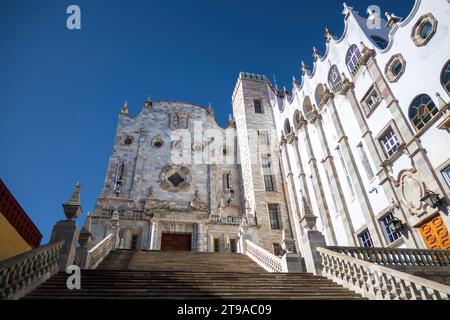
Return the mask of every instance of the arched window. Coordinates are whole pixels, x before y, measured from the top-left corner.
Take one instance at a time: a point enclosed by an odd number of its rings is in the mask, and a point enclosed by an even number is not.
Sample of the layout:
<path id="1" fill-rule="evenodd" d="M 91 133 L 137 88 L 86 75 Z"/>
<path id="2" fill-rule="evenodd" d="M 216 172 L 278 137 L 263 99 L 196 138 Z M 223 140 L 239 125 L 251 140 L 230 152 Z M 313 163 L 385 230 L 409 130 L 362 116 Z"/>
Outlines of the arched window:
<path id="1" fill-rule="evenodd" d="M 330 69 L 328 75 L 328 80 L 329 86 L 332 92 L 338 92 L 342 87 L 342 78 L 336 65 L 333 65 Z"/>
<path id="2" fill-rule="evenodd" d="M 293 121 L 293 123 L 296 129 L 297 127 L 298 129 L 299 125 L 301 119 L 299 110 L 296 110 L 294 114 Z"/>
<path id="3" fill-rule="evenodd" d="M 315 94 L 315 98 L 317 106 L 321 107 L 323 104 L 324 89 L 324 86 L 321 84 L 320 84 L 316 87 Z"/>
<path id="4" fill-rule="evenodd" d="M 290 132 L 291 134 L 291 126 L 288 118 L 287 120 L 286 118 L 284 126 L 284 131 L 287 136 Z"/>
<path id="5" fill-rule="evenodd" d="M 347 52 L 346 57 L 346 64 L 349 71 L 352 76 L 354 76 L 358 70 L 360 65 L 359 61 L 362 57 L 359 49 L 354 43 L 349 49 Z"/>
<path id="6" fill-rule="evenodd" d="M 450 96 L 450 59 L 445 66 L 442 72 L 441 77 L 441 82 L 444 88 L 446 89 L 448 95 L 449 94 Z"/>
<path id="7" fill-rule="evenodd" d="M 388 41 L 380 36 L 372 35 L 371 38 L 376 44 L 379 48 L 384 49 L 388 46 Z"/>
<path id="8" fill-rule="evenodd" d="M 409 117 L 415 127 L 418 131 L 422 129 L 438 112 L 438 110 L 432 99 L 426 94 L 422 94 L 415 98 L 411 104 L 409 110 Z"/>
<path id="9" fill-rule="evenodd" d="M 313 107 L 310 99 L 309 96 L 307 96 L 304 101 L 303 107 L 304 113 L 306 117 L 312 112 L 313 112 Z"/>

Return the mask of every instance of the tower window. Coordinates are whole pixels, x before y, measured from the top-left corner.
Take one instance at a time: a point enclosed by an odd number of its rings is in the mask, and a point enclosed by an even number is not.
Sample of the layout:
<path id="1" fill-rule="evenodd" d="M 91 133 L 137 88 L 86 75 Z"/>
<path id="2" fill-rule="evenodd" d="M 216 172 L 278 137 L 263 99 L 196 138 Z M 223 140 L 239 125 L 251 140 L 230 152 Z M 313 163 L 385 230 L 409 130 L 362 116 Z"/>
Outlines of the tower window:
<path id="1" fill-rule="evenodd" d="M 280 244 L 278 243 L 273 243 L 273 252 L 275 256 L 282 257 L 284 253 L 284 251 Z"/>
<path id="2" fill-rule="evenodd" d="M 262 103 L 260 99 L 256 99 L 254 100 L 253 101 L 254 109 L 255 113 L 263 113 Z"/>
<path id="3" fill-rule="evenodd" d="M 271 227 L 271 229 L 281 229 L 280 216 L 279 204 L 268 204 L 269 215 Z"/>

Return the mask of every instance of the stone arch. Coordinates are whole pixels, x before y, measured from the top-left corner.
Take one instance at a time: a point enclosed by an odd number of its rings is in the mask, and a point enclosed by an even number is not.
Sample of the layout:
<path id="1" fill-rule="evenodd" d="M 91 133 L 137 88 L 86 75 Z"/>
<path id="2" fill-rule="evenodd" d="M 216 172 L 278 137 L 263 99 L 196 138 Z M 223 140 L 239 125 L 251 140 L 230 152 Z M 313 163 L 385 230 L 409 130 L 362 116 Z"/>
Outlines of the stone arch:
<path id="1" fill-rule="evenodd" d="M 322 106 L 323 102 L 324 92 L 325 94 L 325 89 L 323 85 L 319 83 L 316 88 L 315 93 L 315 98 L 317 107 L 318 106 Z"/>

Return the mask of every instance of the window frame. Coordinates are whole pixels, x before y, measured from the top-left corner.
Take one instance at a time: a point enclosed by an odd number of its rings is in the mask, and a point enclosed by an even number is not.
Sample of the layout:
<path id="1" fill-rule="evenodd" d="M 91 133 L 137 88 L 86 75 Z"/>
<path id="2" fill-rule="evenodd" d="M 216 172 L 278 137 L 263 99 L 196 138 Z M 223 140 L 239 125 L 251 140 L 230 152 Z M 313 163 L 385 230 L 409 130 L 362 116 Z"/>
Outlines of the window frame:
<path id="1" fill-rule="evenodd" d="M 264 114 L 264 110 L 263 106 L 262 99 L 253 99 L 253 109 L 255 114 Z M 257 103 L 259 103 L 259 111 L 257 111 L 256 104 Z"/>
<path id="2" fill-rule="evenodd" d="M 376 83 L 373 83 L 369 88 L 365 95 L 364 96 L 361 101 L 360 101 L 364 109 L 366 118 L 369 118 L 381 103 L 383 100 L 383 96 L 382 98 L 381 93 Z M 378 101 L 375 101 L 372 106 L 369 106 L 368 100 L 374 95 L 371 94 L 375 92 L 376 93 L 378 97 Z"/>
<path id="3" fill-rule="evenodd" d="M 421 16 L 413 27 L 411 33 L 411 38 L 417 47 L 421 47 L 427 45 L 429 41 L 433 38 L 437 30 L 438 24 L 438 22 L 431 12 Z M 423 28 L 427 23 L 431 23 L 432 29 L 431 31 L 426 38 L 421 37 L 421 32 Z"/>
<path id="4" fill-rule="evenodd" d="M 384 72 L 387 80 L 391 83 L 396 83 L 402 76 L 406 70 L 406 67 L 407 63 L 405 59 L 401 53 L 399 53 L 394 55 L 390 58 L 386 64 Z M 399 74 L 395 75 L 393 71 L 394 64 L 398 62 L 402 62 L 402 68 L 399 73 Z"/>
<path id="5" fill-rule="evenodd" d="M 416 132 L 420 132 L 425 130 L 429 127 L 428 123 L 433 123 L 433 119 L 437 117 L 439 113 L 439 109 L 438 107 L 433 100 L 428 94 L 420 94 L 413 99 L 408 109 L 408 117 Z M 431 117 L 425 122 L 424 121 L 422 117 L 419 119 L 422 125 L 420 128 L 415 124 L 414 119 L 419 116 L 419 109 L 422 105 L 426 107 L 428 111 L 426 115 Z M 427 105 L 422 103 L 418 106 L 416 106 L 416 102 L 420 99 L 425 97 L 429 99 L 429 101 Z M 411 112 L 414 106 L 417 110 L 417 113 L 413 118 Z M 432 105 L 431 109 L 428 109 L 428 105 L 429 104 L 433 104 Z M 423 116 L 424 112 L 422 112 L 422 116 Z"/>
<path id="6" fill-rule="evenodd" d="M 368 229 L 367 228 L 357 234 L 357 237 L 361 247 L 369 248 L 373 248 L 374 246 L 373 240 Z M 365 235 L 369 236 L 365 238 L 364 237 Z M 365 245 L 368 244 L 370 245 Z"/>
<path id="7" fill-rule="evenodd" d="M 379 219 L 378 217 L 378 222 L 381 228 L 384 237 L 388 245 L 392 244 L 393 243 L 402 237 L 401 233 L 391 229 L 389 225 L 389 222 L 395 217 L 393 213 L 390 211 L 382 215 Z M 386 219 L 389 217 L 391 219 Z"/>
<path id="8" fill-rule="evenodd" d="M 394 120 L 392 120 L 388 122 L 388 123 L 380 132 L 377 136 L 376 138 L 377 142 L 378 140 L 377 147 L 381 153 L 385 156 L 385 160 L 392 161 L 396 159 L 401 153 L 401 151 L 405 144 L 403 138 L 400 133 Z M 386 135 L 388 131 L 392 131 L 395 135 L 399 143 L 399 145 L 395 151 L 392 155 L 389 155 L 385 148 L 383 143 L 381 139 Z"/>
<path id="9" fill-rule="evenodd" d="M 340 91 L 342 87 L 342 77 L 336 64 L 335 64 L 331 66 L 328 72 L 327 80 L 330 88 L 331 92 L 335 93 Z M 331 75 L 332 77 L 332 73 L 336 75 L 338 75 L 337 76 L 336 80 L 332 82 Z"/>
<path id="10" fill-rule="evenodd" d="M 268 203 L 267 206 L 270 226 L 272 230 L 281 230 L 282 228 L 280 205 L 277 203 Z M 276 219 L 273 218 L 276 217 Z M 276 223 L 273 222 L 277 221 L 276 222 Z"/>
<path id="11" fill-rule="evenodd" d="M 359 61 L 361 60 L 362 56 L 361 52 L 359 48 L 356 44 L 352 44 L 347 51 L 345 58 L 345 63 L 350 74 L 352 78 L 354 78 L 358 72 L 361 66 L 360 62 Z"/>

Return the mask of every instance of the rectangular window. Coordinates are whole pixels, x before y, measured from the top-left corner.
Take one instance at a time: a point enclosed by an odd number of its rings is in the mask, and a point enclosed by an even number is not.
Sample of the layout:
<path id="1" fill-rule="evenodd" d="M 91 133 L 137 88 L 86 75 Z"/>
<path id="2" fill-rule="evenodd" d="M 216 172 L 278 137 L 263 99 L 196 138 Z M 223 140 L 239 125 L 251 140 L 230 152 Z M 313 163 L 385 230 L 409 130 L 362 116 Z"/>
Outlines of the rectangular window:
<path id="1" fill-rule="evenodd" d="M 450 189 L 450 166 L 447 166 L 446 169 L 443 170 L 442 173 L 444 177 L 444 179 L 445 179 L 448 186 Z"/>
<path id="2" fill-rule="evenodd" d="M 378 106 L 382 99 L 378 92 L 378 91 L 375 86 L 376 85 L 372 85 L 364 97 L 362 101 L 366 108 L 366 113 L 370 113 L 374 108 Z"/>
<path id="3" fill-rule="evenodd" d="M 255 113 L 263 113 L 262 104 L 261 100 L 257 99 L 255 99 L 254 101 L 253 99 L 254 109 Z"/>
<path id="4" fill-rule="evenodd" d="M 269 215 L 270 219 L 271 229 L 281 229 L 280 218 L 280 214 L 279 205 L 277 204 L 268 204 Z"/>
<path id="5" fill-rule="evenodd" d="M 366 247 L 374 247 L 372 239 L 368 230 L 365 230 L 359 234 L 358 237 L 359 241 L 361 246 Z"/>
<path id="6" fill-rule="evenodd" d="M 284 255 L 284 251 L 280 244 L 278 243 L 273 243 L 273 251 L 274 255 L 280 257 Z"/>
<path id="7" fill-rule="evenodd" d="M 274 178 L 273 175 L 264 175 L 265 190 L 268 192 L 275 192 Z"/>
<path id="8" fill-rule="evenodd" d="M 399 139 L 398 138 L 392 128 L 389 128 L 379 139 L 385 152 L 388 157 L 390 157 L 395 154 L 395 153 L 398 149 L 400 145 Z"/>
<path id="9" fill-rule="evenodd" d="M 343 155 L 339 147 L 335 150 L 337 150 L 340 160 L 342 166 L 344 170 L 348 187 L 349 190 L 352 197 L 354 197 L 355 196 L 352 184 L 351 179 L 348 172 Z"/>
<path id="10" fill-rule="evenodd" d="M 360 142 L 357 146 L 358 151 L 360 159 L 362 164 L 365 169 L 368 179 L 370 180 L 374 177 L 374 173 L 372 168 L 370 164 L 366 153 L 364 147 L 362 143 Z"/>
<path id="11" fill-rule="evenodd" d="M 218 238 L 214 238 L 214 242 L 213 240 L 214 246 L 214 252 L 220 252 L 220 239 Z"/>
<path id="12" fill-rule="evenodd" d="M 400 234 L 394 230 L 389 226 L 389 224 L 394 217 L 392 212 L 389 212 L 380 219 L 379 220 L 384 236 L 388 243 L 391 243 L 400 238 Z"/>
<path id="13" fill-rule="evenodd" d="M 236 253 L 237 251 L 237 244 L 236 239 L 232 238 L 233 239 L 229 239 L 230 250 L 232 253 Z"/>
<path id="14" fill-rule="evenodd" d="M 270 158 L 267 156 L 261 156 L 261 161 L 263 172 L 265 186 L 265 190 L 269 192 L 273 192 L 276 191 L 275 184 L 275 178 L 273 174 L 272 173 L 272 164 Z"/>

